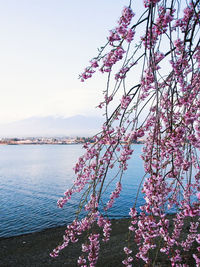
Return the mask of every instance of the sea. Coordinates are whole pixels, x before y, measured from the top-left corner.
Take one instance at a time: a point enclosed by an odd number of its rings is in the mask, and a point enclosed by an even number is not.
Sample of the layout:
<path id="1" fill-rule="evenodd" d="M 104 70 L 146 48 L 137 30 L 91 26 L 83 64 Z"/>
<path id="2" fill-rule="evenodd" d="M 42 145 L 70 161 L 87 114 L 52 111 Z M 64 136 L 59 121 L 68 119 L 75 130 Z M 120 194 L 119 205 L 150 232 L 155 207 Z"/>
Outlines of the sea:
<path id="1" fill-rule="evenodd" d="M 70 145 L 0 145 L 0 237 L 8 237 L 40 231 L 47 228 L 66 225 L 74 220 L 80 198 L 78 193 L 61 209 L 57 207 L 57 200 L 62 196 L 66 189 L 70 188 L 76 177 L 74 173 L 73 168 L 78 159 L 84 152 L 82 145 L 76 144 Z M 129 167 L 122 177 L 122 192 L 120 198 L 117 199 L 113 207 L 107 214 L 112 218 L 120 218 L 127 217 L 130 209 L 134 204 L 137 194 L 138 188 L 144 175 L 143 163 L 140 157 L 143 145 L 137 144 L 133 146 L 134 152 L 129 162 Z M 139 193 L 136 208 L 144 203 L 143 193 Z M 108 199 L 110 194 L 112 183 L 105 193 L 105 199 Z M 109 175 L 114 177 L 115 167 Z"/>

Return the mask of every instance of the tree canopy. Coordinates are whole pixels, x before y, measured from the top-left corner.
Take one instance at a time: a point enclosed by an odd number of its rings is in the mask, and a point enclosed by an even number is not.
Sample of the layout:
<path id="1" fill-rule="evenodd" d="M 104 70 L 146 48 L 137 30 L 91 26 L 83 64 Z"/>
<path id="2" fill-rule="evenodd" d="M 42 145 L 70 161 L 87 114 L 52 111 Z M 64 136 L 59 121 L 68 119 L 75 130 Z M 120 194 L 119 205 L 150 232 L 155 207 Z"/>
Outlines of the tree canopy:
<path id="1" fill-rule="evenodd" d="M 199 232 L 200 198 L 200 164 L 199 160 L 200 136 L 200 45 L 199 40 L 200 6 L 199 0 L 182 1 L 174 0 L 144 0 L 144 9 L 142 14 L 138 14 L 134 6 L 134 1 L 124 8 L 115 28 L 111 30 L 105 45 L 99 49 L 98 55 L 91 60 L 89 65 L 80 76 L 82 82 L 94 76 L 98 70 L 108 77 L 103 94 L 103 99 L 98 107 L 104 111 L 105 121 L 100 132 L 94 138 L 95 143 L 88 143 L 84 144 L 85 154 L 79 158 L 74 170 L 76 177 L 73 186 L 64 193 L 64 197 L 57 201 L 60 208 L 73 197 L 74 192 L 82 194 L 78 209 L 78 214 L 72 223 L 68 225 L 64 235 L 63 243 L 54 249 L 50 256 L 56 257 L 63 248 L 67 247 L 70 242 L 76 242 L 83 231 L 88 231 L 88 239 L 82 245 L 82 250 L 78 259 L 78 266 L 96 266 L 100 249 L 100 241 L 109 242 L 111 227 L 111 222 L 107 212 L 111 208 L 123 189 L 122 184 L 123 176 L 128 167 L 128 161 L 134 152 L 134 142 L 141 138 L 145 140 L 142 156 L 145 172 L 144 177 L 138 177 L 140 184 L 138 190 L 144 193 L 145 204 L 136 209 L 137 195 L 133 195 L 133 204 L 130 208 L 130 221 L 129 232 L 135 237 L 129 241 L 124 249 L 124 259 L 121 263 L 126 266 L 134 266 L 134 262 L 138 259 L 142 259 L 146 266 L 154 266 L 157 258 L 150 258 L 150 252 L 154 250 L 168 255 L 171 266 L 189 266 L 184 256 L 184 251 L 190 251 L 194 243 L 196 251 L 191 254 L 197 267 L 200 263 L 200 236 Z M 103 195 L 109 184 L 116 180 L 116 186 L 110 194 L 110 198 L 107 203 L 103 203 Z M 176 207 L 176 213 L 173 220 L 173 231 L 169 232 L 169 221 L 166 216 Z M 181 238 L 181 231 L 187 218 L 191 222 L 185 238 Z M 129 246 L 130 242 L 135 242 L 138 247 L 138 251 L 131 251 Z M 108 175 L 114 165 L 118 170 L 112 178 Z M 79 218 L 79 213 L 84 209 L 86 213 L 85 218 Z M 102 234 L 94 231 L 94 224 L 102 230 Z M 160 243 L 156 241 L 159 237 Z"/>

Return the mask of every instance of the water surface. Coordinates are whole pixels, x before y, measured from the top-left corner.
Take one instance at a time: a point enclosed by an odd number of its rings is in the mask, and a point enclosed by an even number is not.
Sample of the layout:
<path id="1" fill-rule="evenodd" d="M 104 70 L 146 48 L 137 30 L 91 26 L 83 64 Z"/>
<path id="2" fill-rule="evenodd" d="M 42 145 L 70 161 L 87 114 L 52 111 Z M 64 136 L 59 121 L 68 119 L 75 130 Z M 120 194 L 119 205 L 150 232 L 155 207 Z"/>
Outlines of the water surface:
<path id="1" fill-rule="evenodd" d="M 65 190 L 71 186 L 75 177 L 72 169 L 78 159 L 83 153 L 82 145 L 26 145 L 6 146 L 0 145 L 0 152 L 1 155 L 0 160 L 0 235 L 5 237 L 38 231 L 43 229 L 66 224 L 70 222 L 74 219 L 74 214 L 76 210 L 78 201 L 78 196 L 76 196 L 61 209 L 57 208 L 57 201 L 63 194 Z M 112 210 L 109 212 L 112 217 L 120 218 L 128 215 L 129 210 L 132 205 L 136 195 L 138 186 L 144 173 L 143 168 L 142 161 L 140 157 L 142 145 L 134 145 L 134 154 L 129 163 L 129 168 L 124 175 L 123 182 L 123 190 L 121 196 L 117 201 Z M 143 203 L 142 195 L 139 196 L 137 207 Z"/>

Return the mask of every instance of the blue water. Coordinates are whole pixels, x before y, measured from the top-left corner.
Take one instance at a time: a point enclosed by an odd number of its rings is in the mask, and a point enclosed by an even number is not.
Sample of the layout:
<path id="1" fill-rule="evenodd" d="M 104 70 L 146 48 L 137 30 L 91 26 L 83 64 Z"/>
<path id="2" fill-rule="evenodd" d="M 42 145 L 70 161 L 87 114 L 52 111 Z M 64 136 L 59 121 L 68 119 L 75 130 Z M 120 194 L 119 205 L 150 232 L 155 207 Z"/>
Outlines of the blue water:
<path id="1" fill-rule="evenodd" d="M 63 225 L 69 223 L 74 219 L 74 215 L 77 208 L 78 196 L 76 196 L 61 209 L 57 208 L 57 202 L 58 198 L 62 197 L 65 190 L 71 186 L 75 177 L 72 169 L 78 159 L 83 153 L 82 145 L 37 145 L 5 146 L 1 145 L 0 150 L 0 236 L 6 237 L 38 231 L 43 229 Z M 142 162 L 140 157 L 142 145 L 134 145 L 134 156 L 129 160 L 129 168 L 124 175 L 123 180 L 123 190 L 121 196 L 113 207 L 109 214 L 113 217 L 118 218 L 128 216 L 129 210 L 133 203 L 136 196 L 138 186 L 144 173 Z M 140 206 L 144 201 L 140 193 L 136 206 Z"/>

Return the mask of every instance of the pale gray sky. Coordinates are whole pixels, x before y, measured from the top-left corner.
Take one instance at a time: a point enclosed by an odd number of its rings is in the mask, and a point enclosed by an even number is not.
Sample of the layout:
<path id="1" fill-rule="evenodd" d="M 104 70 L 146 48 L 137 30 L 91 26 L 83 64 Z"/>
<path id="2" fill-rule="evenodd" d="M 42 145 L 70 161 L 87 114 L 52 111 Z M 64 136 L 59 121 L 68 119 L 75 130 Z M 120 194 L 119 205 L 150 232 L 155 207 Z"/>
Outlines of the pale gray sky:
<path id="1" fill-rule="evenodd" d="M 102 96 L 102 91 L 105 85 L 103 75 L 99 74 L 96 79 L 92 79 L 82 84 L 78 78 L 78 76 L 88 64 L 89 60 L 97 54 L 97 48 L 104 44 L 108 35 L 108 31 L 116 26 L 116 22 L 120 15 L 123 7 L 129 4 L 129 0 L 78 0 L 74 1 L 66 0 L 0 0 L 0 90 L 1 94 L 0 101 L 0 123 L 9 122 L 35 116 L 45 116 L 49 115 L 70 116 L 78 114 L 89 115 L 97 115 L 98 111 L 94 108 L 99 102 Z M 141 13 L 138 9 L 138 2 L 142 6 L 142 0 L 134 0 L 137 5 L 133 6 L 134 12 Z"/>

